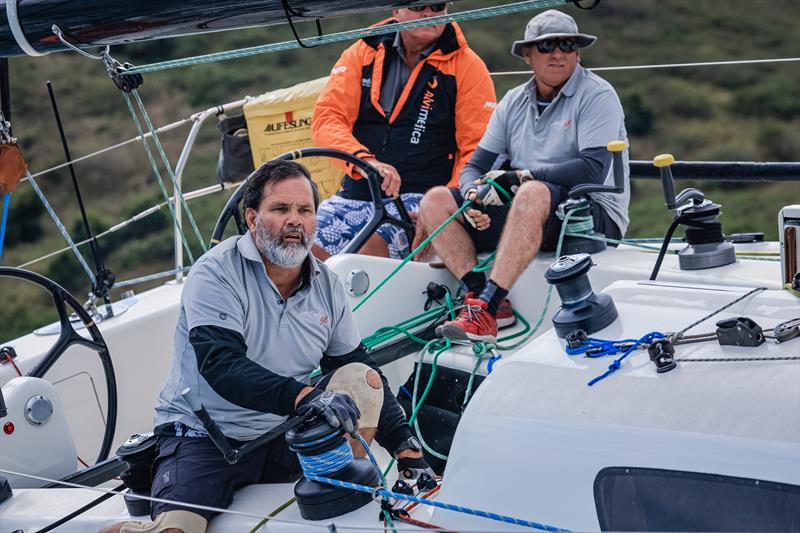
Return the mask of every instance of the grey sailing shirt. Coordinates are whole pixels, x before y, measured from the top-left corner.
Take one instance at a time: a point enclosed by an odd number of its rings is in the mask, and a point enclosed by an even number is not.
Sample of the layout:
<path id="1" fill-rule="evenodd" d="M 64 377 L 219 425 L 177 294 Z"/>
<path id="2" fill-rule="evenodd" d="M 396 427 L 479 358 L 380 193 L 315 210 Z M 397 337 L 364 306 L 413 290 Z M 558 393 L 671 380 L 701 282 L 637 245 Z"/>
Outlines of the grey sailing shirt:
<path id="1" fill-rule="evenodd" d="M 578 65 L 575 71 L 559 93 L 540 115 L 538 110 L 535 83 L 533 79 L 510 90 L 500 101 L 479 144 L 480 148 L 507 157 L 513 169 L 535 169 L 575 159 L 582 150 L 605 146 L 612 140 L 627 140 L 622 106 L 614 88 L 605 80 Z M 623 151 L 625 187 L 624 193 L 590 193 L 591 199 L 601 205 L 624 234 L 629 222 L 628 213 L 630 194 L 628 150 Z M 613 186 L 613 169 L 609 169 L 604 184 Z"/>
<path id="2" fill-rule="evenodd" d="M 185 283 L 174 341 L 174 355 L 167 381 L 159 396 L 155 412 L 155 425 L 180 422 L 191 428 L 202 430 L 202 426 L 180 393 L 187 387 L 204 406 L 226 436 L 239 440 L 254 439 L 284 421 L 285 416 L 247 409 L 227 401 L 214 391 L 198 370 L 196 354 L 189 340 L 189 331 L 200 326 L 216 326 L 241 334 L 247 346 L 247 358 L 276 374 L 308 384 L 310 374 L 318 365 L 323 355 L 338 356 L 348 354 L 360 345 L 360 336 L 346 299 L 344 289 L 337 276 L 312 256 L 309 280 L 285 301 L 269 276 L 250 232 L 240 237 L 232 237 L 217 245 L 199 259 L 190 272 Z"/>

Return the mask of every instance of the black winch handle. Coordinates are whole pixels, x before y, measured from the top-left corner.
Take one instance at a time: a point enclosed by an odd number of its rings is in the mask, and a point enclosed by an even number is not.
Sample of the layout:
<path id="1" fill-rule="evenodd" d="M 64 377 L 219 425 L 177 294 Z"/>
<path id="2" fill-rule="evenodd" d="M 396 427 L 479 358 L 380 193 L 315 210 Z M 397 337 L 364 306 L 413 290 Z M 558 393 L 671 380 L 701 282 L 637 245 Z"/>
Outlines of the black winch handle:
<path id="1" fill-rule="evenodd" d="M 212 441 L 223 454 L 226 461 L 230 464 L 235 464 L 239 459 L 237 452 L 230 444 L 227 438 L 209 414 L 205 408 L 197 399 L 190 388 L 185 388 L 181 393 L 181 395 L 201 422 L 204 428 Z"/>
<path id="2" fill-rule="evenodd" d="M 225 460 L 232 465 L 236 463 L 243 457 L 255 449 L 293 429 L 312 417 L 316 414 L 310 410 L 298 416 L 290 418 L 257 438 L 237 448 L 233 448 L 227 438 L 203 406 L 192 393 L 191 388 L 185 388 L 181 394 L 200 421 L 212 441 L 222 453 Z"/>

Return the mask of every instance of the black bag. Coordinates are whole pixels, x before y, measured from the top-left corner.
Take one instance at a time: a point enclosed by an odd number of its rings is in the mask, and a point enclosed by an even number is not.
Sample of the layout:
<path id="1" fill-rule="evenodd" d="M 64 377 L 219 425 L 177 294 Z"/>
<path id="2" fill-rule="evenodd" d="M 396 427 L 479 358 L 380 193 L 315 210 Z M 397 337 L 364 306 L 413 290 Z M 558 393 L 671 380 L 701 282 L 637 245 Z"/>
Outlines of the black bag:
<path id="1" fill-rule="evenodd" d="M 248 175 L 254 171 L 254 167 L 246 122 L 244 115 L 240 115 L 229 117 L 222 116 L 217 128 L 221 131 L 221 146 L 217 169 L 218 178 L 223 183 L 235 183 L 243 181 Z"/>

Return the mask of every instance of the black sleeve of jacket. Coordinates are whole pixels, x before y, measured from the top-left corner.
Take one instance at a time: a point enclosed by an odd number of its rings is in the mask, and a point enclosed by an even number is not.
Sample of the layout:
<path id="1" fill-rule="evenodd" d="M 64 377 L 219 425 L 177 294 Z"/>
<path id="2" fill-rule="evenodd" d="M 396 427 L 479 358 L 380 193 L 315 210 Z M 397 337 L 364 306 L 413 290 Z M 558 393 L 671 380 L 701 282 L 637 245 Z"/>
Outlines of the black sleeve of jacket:
<path id="1" fill-rule="evenodd" d="M 327 374 L 347 364 L 354 363 L 363 363 L 375 370 L 379 375 L 383 384 L 383 403 L 379 418 L 379 422 L 376 437 L 377 442 L 388 451 L 393 454 L 401 442 L 411 436 L 411 431 L 404 412 L 390 388 L 387 380 L 378 366 L 367 353 L 365 346 L 361 345 L 353 351 L 345 355 L 333 357 L 325 355 L 320 362 L 320 368 L 323 374 Z"/>
<path id="2" fill-rule="evenodd" d="M 568 189 L 580 184 L 586 184 L 590 183 L 601 184 L 605 181 L 611 166 L 612 156 L 606 147 L 595 147 L 581 150 L 577 158 L 556 164 L 546 165 L 536 168 L 530 169 L 535 179 L 541 180 L 564 186 Z"/>
<path id="3" fill-rule="evenodd" d="M 247 346 L 242 335 L 232 330 L 216 326 L 199 326 L 190 330 L 189 339 L 196 355 L 199 372 L 215 392 L 228 401 L 243 408 L 282 415 L 291 415 L 295 413 L 294 402 L 298 393 L 306 386 L 292 378 L 281 376 L 267 369 L 246 357 Z"/>
<path id="4" fill-rule="evenodd" d="M 499 154 L 486 150 L 478 146 L 475 150 L 470 159 L 465 165 L 459 177 L 459 187 L 463 196 L 470 188 L 474 187 L 474 182 L 486 173 L 492 169 L 499 156 Z"/>

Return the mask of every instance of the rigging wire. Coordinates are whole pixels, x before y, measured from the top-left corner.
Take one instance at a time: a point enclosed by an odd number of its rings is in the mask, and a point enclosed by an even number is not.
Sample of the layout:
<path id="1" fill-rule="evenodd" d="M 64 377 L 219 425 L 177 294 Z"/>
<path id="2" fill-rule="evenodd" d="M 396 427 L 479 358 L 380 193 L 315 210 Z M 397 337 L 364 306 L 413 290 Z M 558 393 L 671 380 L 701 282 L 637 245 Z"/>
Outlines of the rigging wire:
<path id="1" fill-rule="evenodd" d="M 800 61 L 800 57 L 792 57 L 790 58 L 775 58 L 761 59 L 739 60 L 716 61 L 704 62 L 682 63 L 656 64 L 617 66 L 587 68 L 585 69 L 594 72 L 605 71 L 619 71 L 651 69 L 675 68 L 709 66 L 721 66 L 751 64 L 788 62 L 796 62 Z M 524 75 L 530 76 L 532 74 L 531 70 L 524 70 L 522 71 L 508 71 L 490 72 L 490 76 L 501 76 Z"/>
<path id="2" fill-rule="evenodd" d="M 433 25 L 479 19 L 545 8 L 561 6 L 571 2 L 571 0 L 528 0 L 524 1 L 508 4 L 409 21 L 330 34 L 326 36 L 309 38 L 304 41 L 307 46 L 313 46 L 362 38 Z M 296 40 L 268 44 L 228 51 L 159 62 L 132 67 L 125 72 L 132 74 L 140 74 L 246 57 L 300 48 Z"/>
<path id="3" fill-rule="evenodd" d="M 329 531 L 336 531 L 336 524 L 332 522 L 324 522 L 306 521 L 275 517 L 267 517 L 262 514 L 240 511 L 231 509 L 206 506 L 184 502 L 151 497 L 129 492 L 124 493 L 115 492 L 110 489 L 85 485 L 0 468 L 0 474 L 12 475 L 44 482 L 56 486 L 70 487 L 115 496 L 126 496 L 130 498 L 146 501 L 176 505 L 187 508 L 209 511 L 214 513 L 225 514 L 260 520 L 266 518 L 273 522 L 305 527 L 325 529 Z M 347 525 L 346 530 L 351 531 L 375 531 L 376 525 Z M 475 529 L 459 528 L 460 533 L 475 533 L 486 532 L 485 528 Z M 398 531 L 419 532 L 419 528 L 397 528 Z M 446 528 L 436 528 L 443 533 L 448 533 L 453 530 Z"/>

